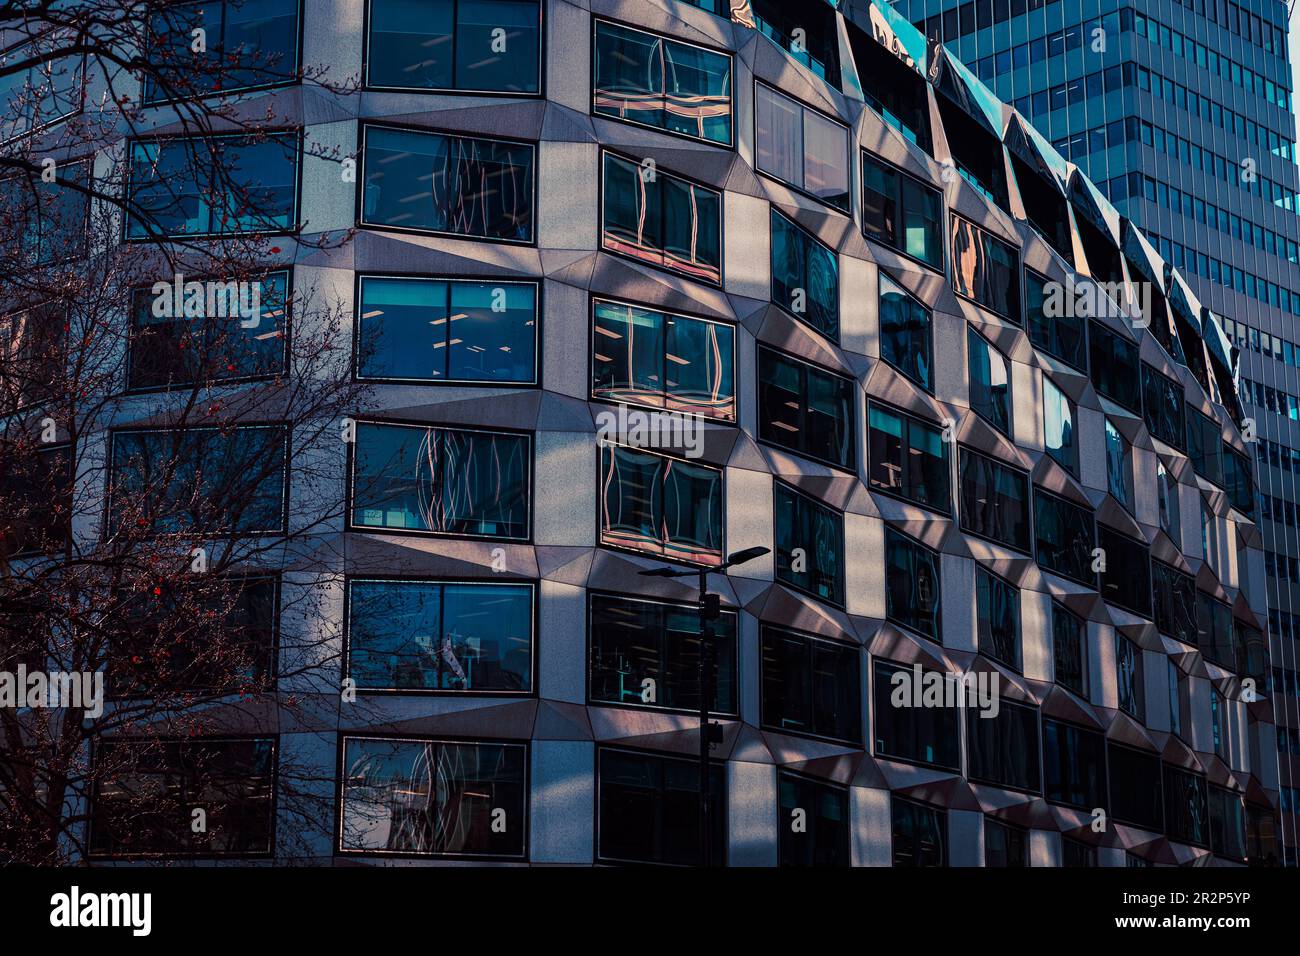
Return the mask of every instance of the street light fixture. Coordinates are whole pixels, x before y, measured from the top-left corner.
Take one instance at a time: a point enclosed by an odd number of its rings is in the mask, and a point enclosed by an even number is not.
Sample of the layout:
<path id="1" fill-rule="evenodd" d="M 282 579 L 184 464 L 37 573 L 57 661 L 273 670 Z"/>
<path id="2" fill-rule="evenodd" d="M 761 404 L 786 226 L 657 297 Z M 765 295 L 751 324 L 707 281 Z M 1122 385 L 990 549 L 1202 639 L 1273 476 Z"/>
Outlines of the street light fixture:
<path id="1" fill-rule="evenodd" d="M 709 814 L 710 783 L 709 778 L 709 757 L 713 726 L 708 721 L 712 699 L 713 654 L 714 650 L 711 622 L 720 616 L 720 596 L 707 592 L 707 576 L 710 571 L 725 571 L 731 567 L 746 563 L 769 553 L 769 548 L 758 546 L 732 553 L 721 565 L 715 567 L 685 568 L 661 567 L 640 571 L 639 575 L 652 577 L 681 578 L 697 575 L 699 588 L 698 604 L 700 632 L 699 673 L 700 702 L 699 805 L 699 832 L 701 866 L 711 867 L 711 852 Z"/>

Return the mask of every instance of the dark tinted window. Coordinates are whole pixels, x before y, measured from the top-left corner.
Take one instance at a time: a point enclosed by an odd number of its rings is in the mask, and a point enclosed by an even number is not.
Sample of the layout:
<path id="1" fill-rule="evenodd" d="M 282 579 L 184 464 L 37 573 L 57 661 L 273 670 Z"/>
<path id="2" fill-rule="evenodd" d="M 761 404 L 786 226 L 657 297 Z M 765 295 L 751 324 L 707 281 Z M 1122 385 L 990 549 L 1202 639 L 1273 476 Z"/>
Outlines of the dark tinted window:
<path id="1" fill-rule="evenodd" d="M 863 193 L 862 216 L 863 229 L 868 237 L 905 253 L 937 269 L 943 269 L 942 193 L 875 159 L 864 152 L 862 156 Z"/>
<path id="2" fill-rule="evenodd" d="M 1149 619 L 1152 615 L 1149 550 L 1144 544 L 1099 524 L 1097 528 L 1097 544 L 1105 553 L 1105 569 L 1100 576 L 1102 596 L 1108 601 Z"/>
<path id="3" fill-rule="evenodd" d="M 951 444 L 944 441 L 940 429 L 872 402 L 868 413 L 869 435 L 869 481 L 872 489 L 897 495 L 924 506 L 948 513 L 951 508 L 950 470 L 948 450 Z"/>
<path id="4" fill-rule="evenodd" d="M 780 866 L 850 866 L 849 802 L 847 788 L 783 771 L 778 774 L 780 836 L 778 844 Z"/>
<path id="5" fill-rule="evenodd" d="M 1137 414 L 1141 413 L 1141 385 L 1137 345 L 1122 337 L 1093 320 L 1089 325 L 1091 379 L 1098 392 L 1124 408 Z"/>
<path id="6" fill-rule="evenodd" d="M 839 340 L 839 312 L 838 261 L 835 253 L 774 209 L 771 214 L 771 298 L 773 302 L 833 340 Z"/>
<path id="7" fill-rule="evenodd" d="M 1034 488 L 1036 553 L 1037 563 L 1045 568 L 1089 586 L 1096 587 L 1096 581 L 1092 568 L 1092 550 L 1094 546 L 1093 518 L 1090 511 Z"/>
<path id="8" fill-rule="evenodd" d="M 1013 247 L 965 219 L 953 215 L 951 238 L 953 268 L 952 275 L 953 287 L 957 293 L 973 300 L 993 312 L 1019 325 L 1021 321 L 1020 292 L 1020 267 L 1018 254 Z"/>
<path id="9" fill-rule="evenodd" d="M 701 564 L 721 564 L 723 541 L 723 472 L 719 469 L 604 442 L 600 446 L 601 487 L 600 538 L 601 544 L 638 550 Z"/>
<path id="10" fill-rule="evenodd" d="M 767 627 L 762 634 L 762 722 L 765 727 L 853 742 L 861 741 L 860 667 L 861 651 L 857 646 L 820 639 Z"/>
<path id="11" fill-rule="evenodd" d="M 966 709 L 966 719 L 968 750 L 968 773 L 971 778 L 1015 789 L 1038 792 L 1040 786 L 1039 759 L 1039 718 L 1037 709 L 1002 700 L 995 717 L 971 706 Z"/>
<path id="12" fill-rule="evenodd" d="M 1211 831 L 1207 798 L 1207 786 L 1205 777 L 1167 764 L 1163 765 L 1165 802 L 1165 832 L 1172 840 L 1204 846 L 1210 845 Z"/>
<path id="13" fill-rule="evenodd" d="M 1086 697 L 1086 669 L 1085 654 L 1087 627 L 1084 621 L 1061 605 L 1053 602 L 1052 607 L 1052 621 L 1055 682 L 1071 690 L 1082 697 Z"/>
<path id="14" fill-rule="evenodd" d="M 960 769 L 960 738 L 959 709 L 947 706 L 925 706 L 923 694 L 930 681 L 944 687 L 945 675 L 930 671 L 920 671 L 921 687 L 917 687 L 918 672 L 915 668 L 878 660 L 874 664 L 874 703 L 872 719 L 875 736 L 874 752 L 877 756 L 890 757 L 956 770 Z"/>
<path id="15" fill-rule="evenodd" d="M 1028 477 L 1023 473 L 964 447 L 960 450 L 961 468 L 961 494 L 962 498 L 961 525 L 965 530 L 1029 553 Z"/>
<path id="16" fill-rule="evenodd" d="M 1111 816 L 1117 821 L 1160 832 L 1162 824 L 1161 764 L 1158 756 L 1110 743 L 1108 747 Z"/>
<path id="17" fill-rule="evenodd" d="M 1143 393 L 1144 419 L 1153 437 L 1181 450 L 1185 448 L 1185 436 L 1183 387 L 1180 383 L 1165 376 L 1146 363 L 1141 364 Z"/>
<path id="18" fill-rule="evenodd" d="M 1084 321 L 1069 314 L 1073 309 L 1055 307 L 1047 303 L 1048 281 L 1032 271 L 1026 271 L 1026 290 L 1027 296 L 1026 311 L 1029 336 L 1034 345 L 1080 371 L 1087 372 L 1087 341 Z M 1047 309 L 1059 314 L 1047 315 Z"/>
<path id="19" fill-rule="evenodd" d="M 759 403 L 759 439 L 849 471 L 856 468 L 856 444 L 854 402 L 856 390 L 854 381 L 773 351 L 760 347 L 758 355 Z"/>
<path id="20" fill-rule="evenodd" d="M 829 507 L 781 483 L 774 485 L 775 516 L 774 527 L 777 579 L 814 596 L 839 606 L 844 605 L 844 547 L 843 516 Z"/>
<path id="21" fill-rule="evenodd" d="M 897 867 L 943 867 L 948 865 L 947 838 L 947 815 L 945 811 L 922 804 L 912 802 L 894 795 L 890 797 L 891 811 L 892 864 Z"/>
<path id="22" fill-rule="evenodd" d="M 1044 794 L 1048 800 L 1088 810 L 1106 805 L 1106 768 L 1105 737 L 1100 733 L 1045 718 L 1043 722 Z"/>
<path id="23" fill-rule="evenodd" d="M 891 528 L 885 528 L 886 595 L 886 615 L 888 619 L 938 641 L 940 633 L 940 564 L 939 555 Z"/>
<path id="24" fill-rule="evenodd" d="M 697 761 L 601 748 L 598 752 L 598 806 L 597 857 L 602 860 L 677 865 L 700 865 L 699 813 L 700 774 Z M 725 779 L 722 766 L 715 764 L 710 767 L 710 861 L 716 865 L 724 864 L 726 852 Z"/>
<path id="25" fill-rule="evenodd" d="M 985 816 L 984 830 L 985 866 L 993 868 L 1024 867 L 1028 866 L 1028 834 L 1025 829 L 996 821 Z"/>
<path id="26" fill-rule="evenodd" d="M 932 319 L 931 312 L 881 271 L 880 276 L 879 318 L 881 359 L 926 390 L 932 389 Z"/>

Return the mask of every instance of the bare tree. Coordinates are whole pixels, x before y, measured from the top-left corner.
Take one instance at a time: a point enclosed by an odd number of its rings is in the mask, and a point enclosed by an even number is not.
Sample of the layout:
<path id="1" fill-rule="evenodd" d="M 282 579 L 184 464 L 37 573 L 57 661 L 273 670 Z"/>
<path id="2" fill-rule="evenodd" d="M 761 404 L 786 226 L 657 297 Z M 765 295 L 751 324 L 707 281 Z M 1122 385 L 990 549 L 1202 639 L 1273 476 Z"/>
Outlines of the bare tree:
<path id="1" fill-rule="evenodd" d="M 337 619 L 318 605 L 342 563 L 330 544 L 343 519 L 343 420 L 365 402 L 352 378 L 350 324 L 331 295 L 287 279 L 295 250 L 348 241 L 348 235 L 306 237 L 279 173 L 314 148 L 246 88 L 308 83 L 340 97 L 352 87 L 326 85 L 321 71 L 299 70 L 294 50 L 271 49 L 251 7 L 270 17 L 298 5 L 254 0 L 216 5 L 120 0 L 0 2 L 0 438 L 0 862 L 59 864 L 107 853 L 192 852 L 257 853 L 269 848 L 271 779 L 276 778 L 280 818 L 318 819 L 330 793 L 305 765 L 297 788 L 293 763 L 253 738 L 314 696 L 338 696 Z M 3 677 L 30 674 L 101 675 L 109 701 L 24 709 L 32 685 L 10 681 L 25 699 L 5 702 Z M 282 825 L 276 841 L 285 853 L 293 842 Z"/>

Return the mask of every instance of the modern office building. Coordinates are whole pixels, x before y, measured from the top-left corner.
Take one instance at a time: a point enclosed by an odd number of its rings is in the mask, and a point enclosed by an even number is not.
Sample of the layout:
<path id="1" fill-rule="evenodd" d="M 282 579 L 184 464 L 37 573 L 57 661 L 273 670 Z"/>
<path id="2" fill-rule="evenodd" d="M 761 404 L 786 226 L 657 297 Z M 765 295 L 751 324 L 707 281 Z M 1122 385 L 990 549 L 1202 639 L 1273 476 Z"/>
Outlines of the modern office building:
<path id="1" fill-rule="evenodd" d="M 291 719 L 270 703 L 223 739 L 222 781 L 185 779 L 182 742 L 159 758 L 158 776 L 227 797 L 221 832 L 199 847 L 183 838 L 152 847 L 113 830 L 113 787 L 96 793 L 89 852 L 102 861 L 193 845 L 198 855 L 356 863 L 691 864 L 700 858 L 696 820 L 700 634 L 693 582 L 644 576 L 653 567 L 713 568 L 745 548 L 771 553 L 708 579 L 723 605 L 715 624 L 712 859 L 732 865 L 1232 865 L 1269 860 L 1280 793 L 1272 703 L 1248 691 L 1268 676 L 1266 560 L 1231 346 L 1211 303 L 1160 253 L 1171 228 L 1150 237 L 1012 108 L 883 3 L 846 14 L 818 3 L 620 0 L 407 3 L 403 0 L 285 0 L 250 34 L 363 85 L 355 95 L 287 87 L 261 93 L 285 119 L 279 153 L 233 141 L 224 154 L 271 186 L 283 283 L 341 302 L 354 323 L 353 371 L 375 389 L 337 453 L 336 485 L 299 488 L 292 465 L 265 507 L 294 509 L 296 496 L 336 493 L 347 515 L 318 536 L 317 561 L 282 569 L 272 601 L 319 587 L 327 623 L 283 615 L 277 648 L 315 647 L 315 674 L 282 676 L 276 699 L 298 701 Z M 307 780 L 330 809 L 310 819 L 288 811 L 285 789 Z M 122 419 L 109 439 L 149 452 L 135 421 Z M 149 190 L 160 165 L 144 154 L 131 189 Z M 354 227 L 348 244 L 314 250 L 307 239 Z M 177 235 L 197 232 L 188 206 L 169 209 Z M 1113 313 L 1113 297 L 1142 304 L 1139 319 Z M 357 157 L 351 180 L 323 151 Z"/>
<path id="2" fill-rule="evenodd" d="M 1202 304 L 1213 310 L 1239 354 L 1239 392 L 1253 427 L 1268 604 L 1272 692 L 1279 732 L 1278 751 L 1283 782 L 1281 828 L 1287 863 L 1297 863 L 1296 771 L 1300 771 L 1300 579 L 1297 510 L 1300 493 L 1300 332 L 1300 230 L 1293 82 L 1288 56 L 1288 7 L 1282 0 L 1045 0 L 894 0 L 894 7 L 934 42 L 941 42 L 997 94 L 1031 121 L 1063 157 L 1082 169 L 1121 213 L 1140 227 L 1164 261 L 1179 271 Z M 849 0 L 848 14 L 862 17 Z"/>

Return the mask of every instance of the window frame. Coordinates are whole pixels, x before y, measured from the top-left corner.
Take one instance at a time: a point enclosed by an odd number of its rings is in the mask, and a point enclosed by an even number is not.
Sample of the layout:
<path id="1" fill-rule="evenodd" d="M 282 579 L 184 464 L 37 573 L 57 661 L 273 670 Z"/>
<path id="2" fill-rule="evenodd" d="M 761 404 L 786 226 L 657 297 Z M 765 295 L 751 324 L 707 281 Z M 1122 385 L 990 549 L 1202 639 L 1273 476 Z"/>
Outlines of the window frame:
<path id="1" fill-rule="evenodd" d="M 984 246 L 984 239 L 1008 249 L 1015 258 L 1015 264 L 1012 270 L 1014 274 L 1014 281 L 1011 286 L 1016 299 L 1015 305 L 1019 315 L 1010 315 L 999 311 L 990 304 L 984 303 L 958 289 L 956 285 L 958 270 L 955 263 L 951 274 L 950 287 L 954 295 L 959 299 L 970 303 L 1022 330 L 1025 328 L 1024 314 L 1025 306 L 1023 299 L 1023 272 L 1024 268 L 1022 250 L 954 209 L 949 211 L 949 232 L 954 233 L 958 227 L 958 223 L 964 223 L 973 230 Z"/>
<path id="2" fill-rule="evenodd" d="M 352 381 L 399 385 L 479 387 L 525 389 L 537 389 L 542 387 L 543 321 L 543 282 L 539 279 L 508 279 L 495 276 L 395 273 L 376 271 L 356 270 L 354 274 L 352 324 L 352 356 L 350 367 Z M 531 381 L 459 379 L 447 378 L 411 378 L 363 375 L 359 365 L 360 351 L 364 320 L 361 311 L 363 305 L 362 292 L 365 279 L 396 280 L 417 283 L 440 282 L 450 286 L 498 283 L 502 286 L 531 286 L 534 290 L 534 314 L 533 373 Z"/>
<path id="3" fill-rule="evenodd" d="M 802 101 L 784 92 L 755 73 L 753 77 L 754 89 L 752 93 L 754 120 L 754 142 L 753 172 L 784 186 L 824 207 L 834 210 L 852 218 L 854 178 L 852 164 L 855 139 L 851 127 L 840 118 Z M 808 190 L 805 185 L 792 183 L 771 172 L 761 169 L 758 164 L 758 86 L 763 86 L 779 97 L 835 125 L 845 131 L 846 153 L 844 157 L 846 178 L 846 205 L 842 207 Z M 801 162 L 801 174 L 806 182 L 808 153 L 806 139 L 800 152 Z M 800 132 L 803 137 L 805 118 L 801 112 Z"/>
<path id="4" fill-rule="evenodd" d="M 844 512 L 804 491 L 778 476 L 773 476 L 773 534 L 774 580 L 779 583 L 822 603 L 844 610 L 847 604 L 847 568 Z M 777 526 L 776 516 L 777 510 L 776 495 L 782 489 L 797 501 L 802 500 L 806 506 L 811 505 L 814 511 L 818 509 L 827 512 L 838 522 L 838 532 L 836 544 L 839 568 L 836 577 L 836 585 L 841 597 L 839 601 L 818 594 L 793 582 L 787 578 L 782 578 L 778 550 L 776 546 Z"/>
<path id="5" fill-rule="evenodd" d="M 968 321 L 967 326 L 967 357 L 966 382 L 968 389 L 969 410 L 991 428 L 1014 443 L 1015 422 L 1014 369 L 1012 361 Z M 1001 426 L 985 415 L 978 409 L 974 398 L 975 380 L 971 372 L 972 355 L 970 346 L 976 342 L 982 343 L 987 352 L 1000 358 L 1005 366 L 1007 376 L 1005 401 L 1007 417 L 1006 428 Z M 994 370 L 991 360 L 989 364 L 990 374 Z M 995 393 L 991 385 L 988 393 Z"/>
<path id="6" fill-rule="evenodd" d="M 1090 377 L 1089 358 L 1088 323 L 1086 318 L 1080 316 L 1080 339 L 1083 363 L 1079 365 L 1055 352 L 1035 339 L 1033 332 L 1034 323 L 1030 321 L 1028 287 L 1031 277 L 1045 286 L 1056 282 L 1042 273 L 1026 265 L 1022 268 L 1024 292 L 1022 299 L 1025 316 L 1025 330 L 1032 347 L 1086 377 Z M 1043 316 L 1054 332 L 1057 318 Z"/>
<path id="7" fill-rule="evenodd" d="M 775 256 L 775 241 L 770 241 L 769 266 L 769 301 L 783 312 L 837 346 L 841 343 L 840 317 L 842 301 L 839 270 L 839 255 L 837 251 L 814 235 L 783 212 L 774 204 L 769 204 L 770 215 L 769 222 L 770 236 L 776 232 L 771 227 L 777 218 L 783 220 L 789 229 L 815 247 L 819 247 L 831 256 L 836 265 L 836 280 L 834 310 L 836 325 L 833 333 L 819 327 L 808 319 L 806 310 L 802 316 L 792 311 L 787 305 L 780 302 L 776 296 L 776 269 L 770 264 Z"/>
<path id="8" fill-rule="evenodd" d="M 863 211 L 858 230 L 868 242 L 874 242 L 915 263 L 930 271 L 946 278 L 948 254 L 948 238 L 944 227 L 946 207 L 943 192 L 936 189 L 919 177 L 906 171 L 859 144 L 858 169 L 860 203 Z M 868 159 L 899 177 L 900 187 L 892 198 L 901 214 L 903 207 L 901 200 L 901 177 L 909 177 L 915 184 L 937 196 L 939 201 L 939 217 L 936 221 L 938 240 L 938 251 L 940 260 L 937 264 L 928 262 L 909 253 L 902 247 L 867 233 L 864 194 L 866 185 L 863 160 Z M 895 237 L 901 228 L 901 223 L 895 226 Z"/>
<path id="9" fill-rule="evenodd" d="M 877 348 L 879 361 L 892 369 L 905 379 L 930 396 L 935 394 L 933 361 L 934 357 L 934 323 L 933 310 L 908 290 L 881 267 L 878 272 L 876 304 L 877 308 Z M 884 288 L 885 282 L 889 283 L 897 293 L 910 300 L 914 306 L 919 308 L 926 314 L 926 358 L 929 364 L 929 383 L 921 383 L 909 372 L 899 367 L 885 355 L 883 331 L 879 316 L 880 303 L 887 290 Z"/>
<path id="10" fill-rule="evenodd" d="M 759 705 L 758 722 L 763 731 L 858 748 L 864 745 L 865 723 L 862 718 L 862 694 L 861 690 L 862 660 L 863 647 L 851 641 L 812 634 L 783 624 L 760 621 L 758 681 Z M 804 650 L 806 663 L 811 663 L 811 652 L 817 644 L 830 645 L 839 653 L 851 653 L 858 664 L 858 672 L 854 695 L 857 699 L 856 713 L 851 717 L 857 728 L 857 738 L 839 737 L 770 724 L 766 720 L 767 695 L 764 688 L 764 645 L 769 635 L 778 640 L 793 638 L 801 642 Z M 809 701 L 813 697 L 811 684 L 799 690 L 809 690 Z M 812 672 L 809 667 L 804 676 L 811 682 Z"/>
<path id="11" fill-rule="evenodd" d="M 867 399 L 866 416 L 867 440 L 867 479 L 866 486 L 869 493 L 876 493 L 923 508 L 949 518 L 953 515 L 954 482 L 952 474 L 955 456 L 950 451 L 955 442 L 942 442 L 942 428 L 910 413 L 897 408 L 869 395 Z M 946 495 L 947 507 L 940 508 L 874 484 L 871 479 L 871 470 L 874 459 L 871 455 L 871 411 L 878 407 L 883 413 L 895 416 L 904 422 L 908 434 L 901 468 L 904 473 L 911 475 L 911 450 L 914 446 L 910 439 L 912 423 L 938 432 L 944 449 L 945 471 L 947 480 Z"/>
<path id="12" fill-rule="evenodd" d="M 856 377 L 842 374 L 760 341 L 756 343 L 755 360 L 755 385 L 757 392 L 756 410 L 758 414 L 758 421 L 754 440 L 759 444 L 821 464 L 837 471 L 857 475 L 859 460 L 858 435 L 856 415 L 862 393 Z M 850 389 L 849 418 L 845 427 L 848 432 L 850 461 L 843 464 L 820 458 L 803 450 L 778 443 L 762 436 L 762 391 L 764 384 L 761 375 L 761 356 L 765 351 L 783 361 L 790 362 L 825 376 L 848 384 Z M 806 407 L 808 374 L 805 370 L 801 375 L 805 389 L 800 395 L 801 409 Z"/>
<path id="13" fill-rule="evenodd" d="M 992 543 L 1025 556 L 1034 557 L 1034 546 L 1036 542 L 1034 516 L 1034 496 L 1036 489 L 1031 474 L 966 444 L 953 442 L 958 447 L 957 462 L 957 494 L 961 505 L 958 523 L 963 533 Z M 1025 495 L 1024 502 L 1025 509 L 1024 520 L 1027 537 L 1024 547 L 987 535 L 968 526 L 965 519 L 967 513 L 962 486 L 962 463 L 966 454 L 981 459 L 1024 480 Z M 996 496 L 997 488 L 991 489 Z"/>
<path id="14" fill-rule="evenodd" d="M 789 818 L 785 816 L 786 808 L 782 806 L 781 786 L 784 778 L 789 778 L 797 784 L 809 785 L 819 791 L 833 791 L 843 798 L 845 811 L 842 844 L 837 846 L 837 852 L 843 852 L 844 860 L 843 864 L 812 864 L 816 866 L 830 865 L 847 867 L 852 865 L 852 806 L 849 786 L 794 770 L 780 765 L 777 769 L 777 867 L 798 866 L 794 863 L 786 863 L 782 858 L 782 847 L 791 834 Z M 814 837 L 816 815 L 807 813 L 807 828 L 801 836 L 808 840 Z"/>

